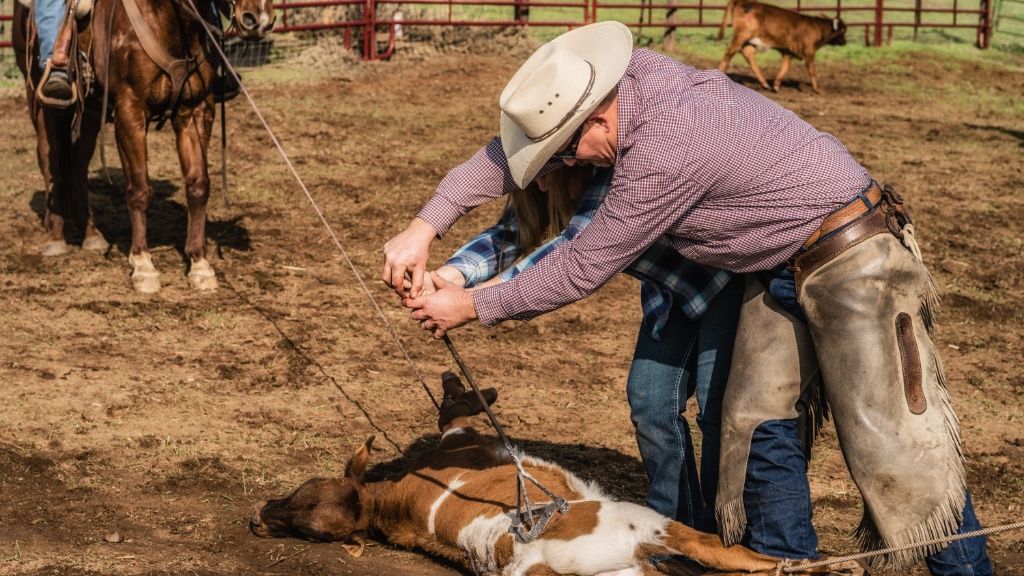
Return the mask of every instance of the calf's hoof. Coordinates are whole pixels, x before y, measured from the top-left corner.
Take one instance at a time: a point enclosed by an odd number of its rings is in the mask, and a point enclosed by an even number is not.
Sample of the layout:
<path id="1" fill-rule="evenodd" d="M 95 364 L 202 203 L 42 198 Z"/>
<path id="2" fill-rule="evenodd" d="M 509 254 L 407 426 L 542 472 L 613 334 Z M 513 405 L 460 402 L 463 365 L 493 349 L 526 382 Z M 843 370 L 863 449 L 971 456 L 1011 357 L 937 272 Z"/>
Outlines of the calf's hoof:
<path id="1" fill-rule="evenodd" d="M 82 248 L 86 250 L 101 252 L 105 252 L 109 247 L 110 245 L 101 234 L 97 234 L 85 238 L 82 244 Z"/>
<path id="2" fill-rule="evenodd" d="M 160 275 L 153 265 L 149 254 L 144 252 L 137 255 L 133 254 L 129 256 L 129 262 L 134 268 L 131 276 L 133 285 L 136 291 L 145 294 L 153 294 L 159 292 L 161 286 L 159 278 Z"/>
<path id="3" fill-rule="evenodd" d="M 40 254 L 45 257 L 50 257 L 63 255 L 68 253 L 70 249 L 66 242 L 62 240 L 55 241 L 48 241 L 41 245 L 40 249 Z"/>
<path id="4" fill-rule="evenodd" d="M 209 291 L 217 289 L 218 285 L 215 272 L 207 260 L 203 259 L 196 262 L 192 263 L 188 278 L 193 289 L 204 291 Z"/>

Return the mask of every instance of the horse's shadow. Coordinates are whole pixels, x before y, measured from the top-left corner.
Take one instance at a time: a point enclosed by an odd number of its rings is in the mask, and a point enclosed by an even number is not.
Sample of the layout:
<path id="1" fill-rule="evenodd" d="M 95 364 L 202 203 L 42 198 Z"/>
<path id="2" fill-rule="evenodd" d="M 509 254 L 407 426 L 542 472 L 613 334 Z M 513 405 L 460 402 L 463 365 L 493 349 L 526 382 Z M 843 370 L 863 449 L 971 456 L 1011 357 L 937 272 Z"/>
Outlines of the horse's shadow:
<path id="1" fill-rule="evenodd" d="M 123 172 L 119 169 L 109 169 L 110 183 L 103 174 L 91 176 L 88 183 L 89 200 L 96 226 L 112 246 L 116 246 L 122 253 L 127 254 L 131 246 L 131 225 L 126 203 Z M 179 181 L 150 178 L 153 196 L 147 211 L 147 238 L 150 250 L 165 247 L 172 247 L 179 253 L 185 265 L 187 260 L 184 249 L 188 218 L 187 206 L 171 198 L 182 185 Z M 251 239 L 248 229 L 240 224 L 244 214 L 239 214 L 225 220 L 207 219 L 206 229 L 208 248 L 219 255 L 224 248 L 245 251 L 251 250 Z M 30 207 L 42 221 L 46 206 L 46 193 L 38 190 L 30 200 Z M 68 241 L 74 243 L 81 242 L 81 231 L 68 232 Z"/>

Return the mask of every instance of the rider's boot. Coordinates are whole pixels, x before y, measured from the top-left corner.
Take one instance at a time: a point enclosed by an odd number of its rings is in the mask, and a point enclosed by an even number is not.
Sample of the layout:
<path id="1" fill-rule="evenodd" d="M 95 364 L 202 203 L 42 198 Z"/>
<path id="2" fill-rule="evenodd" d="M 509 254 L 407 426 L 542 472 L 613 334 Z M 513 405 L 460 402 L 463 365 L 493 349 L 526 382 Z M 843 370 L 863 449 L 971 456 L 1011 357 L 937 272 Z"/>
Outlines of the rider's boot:
<path id="1" fill-rule="evenodd" d="M 75 102 L 75 92 L 69 72 L 69 55 L 71 47 L 72 33 L 72 23 L 65 19 L 58 34 L 53 53 L 45 68 L 39 91 L 41 97 L 40 99 L 45 105 L 60 108 L 66 108 Z"/>

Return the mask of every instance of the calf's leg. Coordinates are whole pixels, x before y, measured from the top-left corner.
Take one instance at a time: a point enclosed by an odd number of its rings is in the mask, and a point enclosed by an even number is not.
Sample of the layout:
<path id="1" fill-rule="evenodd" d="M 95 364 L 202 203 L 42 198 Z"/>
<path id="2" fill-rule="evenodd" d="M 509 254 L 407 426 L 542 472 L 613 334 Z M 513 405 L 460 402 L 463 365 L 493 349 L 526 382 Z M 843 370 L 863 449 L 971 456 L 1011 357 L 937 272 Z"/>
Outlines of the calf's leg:
<path id="1" fill-rule="evenodd" d="M 724 547 L 717 535 L 703 533 L 675 521 L 671 521 L 667 526 L 667 533 L 662 542 L 667 547 L 706 567 L 727 571 L 753 572 L 774 570 L 778 563 L 777 559 L 757 553 L 740 545 Z"/>
<path id="2" fill-rule="evenodd" d="M 727 48 L 718 66 L 719 71 L 725 72 L 735 55 L 743 45 L 746 39 L 742 38 L 739 33 L 735 33 L 733 38 Z"/>
<path id="3" fill-rule="evenodd" d="M 763 73 L 757 64 L 755 58 L 757 50 L 755 46 L 751 45 L 745 45 L 742 49 L 742 53 L 758 80 L 763 89 L 770 89 L 769 85 Z"/>
<path id="4" fill-rule="evenodd" d="M 783 78 L 790 68 L 791 61 L 791 57 L 787 54 L 782 57 L 781 66 L 773 82 L 773 89 L 776 93 L 780 90 Z"/>
<path id="5" fill-rule="evenodd" d="M 821 93 L 819 89 L 816 77 L 814 59 L 814 53 L 809 53 L 806 58 L 806 66 L 808 74 L 811 80 L 812 85 L 812 89 L 815 94 L 819 94 Z"/>

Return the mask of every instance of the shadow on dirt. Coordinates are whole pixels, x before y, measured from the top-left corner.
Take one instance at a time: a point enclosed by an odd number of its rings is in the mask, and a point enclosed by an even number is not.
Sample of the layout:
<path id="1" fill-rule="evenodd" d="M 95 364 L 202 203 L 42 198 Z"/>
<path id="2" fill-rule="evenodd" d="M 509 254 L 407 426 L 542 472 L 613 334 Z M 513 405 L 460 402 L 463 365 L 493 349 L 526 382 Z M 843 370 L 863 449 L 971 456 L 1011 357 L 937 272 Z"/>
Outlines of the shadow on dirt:
<path id="1" fill-rule="evenodd" d="M 531 456 L 556 463 L 577 475 L 583 480 L 594 481 L 607 493 L 616 499 L 635 502 L 642 501 L 648 483 L 640 460 L 613 449 L 581 444 L 562 444 L 536 440 L 511 439 L 512 444 Z M 439 446 L 440 434 L 431 434 L 421 437 L 408 446 L 402 457 L 376 464 L 367 474 L 367 481 L 377 481 L 398 475 L 409 468 L 422 453 Z M 484 422 L 480 420 L 475 427 L 485 435 L 493 435 Z M 509 483 L 515 481 L 514 477 L 509 477 Z"/>
<path id="2" fill-rule="evenodd" d="M 1024 148 L 1024 130 L 1017 130 L 1001 126 L 979 125 L 981 124 L 966 123 L 964 126 L 972 129 L 997 132 L 1018 139 L 1020 147 Z"/>
<path id="3" fill-rule="evenodd" d="M 89 200 L 97 226 L 107 240 L 125 254 L 129 253 L 131 242 L 131 227 L 124 190 L 125 177 L 120 169 L 110 169 L 111 185 L 104 176 L 93 177 L 88 181 Z M 178 181 L 150 178 L 153 196 L 147 212 L 147 238 L 151 250 L 165 246 L 173 246 L 181 255 L 183 263 L 187 264 L 184 248 L 188 218 L 187 206 L 171 199 L 181 186 Z M 208 218 L 206 229 L 208 241 L 216 252 L 226 248 L 242 251 L 251 251 L 251 239 L 248 229 L 239 224 L 245 215 L 240 214 L 226 220 L 213 220 Z M 45 191 L 36 191 L 30 201 L 30 207 L 42 221 L 46 206 Z M 68 241 L 76 244 L 81 242 L 82 230 L 69 233 Z"/>

